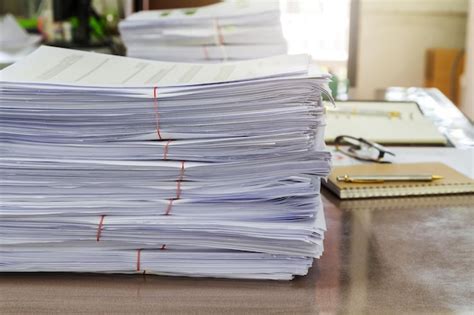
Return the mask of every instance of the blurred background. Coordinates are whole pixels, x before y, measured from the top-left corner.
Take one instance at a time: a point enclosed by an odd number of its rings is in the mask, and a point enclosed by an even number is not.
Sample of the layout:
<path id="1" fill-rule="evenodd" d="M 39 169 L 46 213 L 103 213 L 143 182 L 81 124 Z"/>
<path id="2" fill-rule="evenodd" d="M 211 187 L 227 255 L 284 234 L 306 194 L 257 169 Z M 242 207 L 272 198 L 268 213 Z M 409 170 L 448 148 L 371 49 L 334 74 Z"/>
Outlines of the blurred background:
<path id="1" fill-rule="evenodd" d="M 382 99 L 389 89 L 419 87 L 436 87 L 473 121 L 474 113 L 474 0 L 276 0 L 280 5 L 282 31 L 287 43 L 288 53 L 308 53 L 321 65 L 334 74 L 333 93 L 338 99 Z M 40 44 L 125 55 L 126 49 L 121 39 L 117 23 L 137 11 L 203 6 L 219 2 L 212 0 L 25 0 L 0 1 L 1 27 L 0 50 L 0 63 L 5 66 L 21 58 Z"/>

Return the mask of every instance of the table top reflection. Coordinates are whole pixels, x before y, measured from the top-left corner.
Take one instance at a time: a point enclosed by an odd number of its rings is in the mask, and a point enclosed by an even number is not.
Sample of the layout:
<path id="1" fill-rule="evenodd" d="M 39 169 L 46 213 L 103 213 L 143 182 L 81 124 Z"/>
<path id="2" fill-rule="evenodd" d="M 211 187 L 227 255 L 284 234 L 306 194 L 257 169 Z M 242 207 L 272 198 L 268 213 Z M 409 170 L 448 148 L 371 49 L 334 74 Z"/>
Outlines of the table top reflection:
<path id="1" fill-rule="evenodd" d="M 448 314 L 469 313 L 474 311 L 474 195 L 469 195 L 348 201 L 339 201 L 328 192 L 324 192 L 325 211 L 328 224 L 324 254 L 321 260 L 315 262 L 308 275 L 288 282 L 211 279 L 178 278 L 147 275 L 107 275 L 44 273 L 1 274 L 0 287 L 0 314 L 46 313 L 50 314 L 85 313 L 102 313 L 231 314 L 361 314 L 412 313 Z"/>

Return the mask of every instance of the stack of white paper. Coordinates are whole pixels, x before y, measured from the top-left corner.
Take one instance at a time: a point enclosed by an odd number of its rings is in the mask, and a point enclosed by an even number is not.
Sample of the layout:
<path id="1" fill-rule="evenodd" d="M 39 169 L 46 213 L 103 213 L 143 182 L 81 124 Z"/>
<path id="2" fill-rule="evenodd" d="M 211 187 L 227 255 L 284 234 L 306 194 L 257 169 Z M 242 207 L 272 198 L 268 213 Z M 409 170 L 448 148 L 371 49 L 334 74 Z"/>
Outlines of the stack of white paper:
<path id="1" fill-rule="evenodd" d="M 29 34 L 20 26 L 13 15 L 8 14 L 0 18 L 0 64 L 10 64 L 19 60 L 36 49 L 41 40 L 41 36 Z"/>
<path id="2" fill-rule="evenodd" d="M 329 175 L 330 154 L 324 150 L 324 123 L 321 99 L 328 77 L 311 66 L 307 56 L 285 56 L 234 63 L 203 65 L 165 63 L 46 47 L 41 47 L 26 59 L 0 72 L 0 118 L 1 226 L 0 271 L 144 272 L 169 275 L 204 276 L 238 278 L 285 279 L 306 274 L 313 258 L 322 255 L 325 223 L 320 196 L 320 178 Z"/>
<path id="3" fill-rule="evenodd" d="M 127 56 L 157 60 L 200 62 L 216 62 L 220 61 L 258 58 L 286 53 L 286 42 L 282 34 L 280 19 L 279 3 L 275 1 L 258 1 L 242 0 L 234 1 L 230 0 L 216 4 L 197 8 L 150 11 L 144 11 L 133 14 L 119 24 L 120 32 L 127 49 Z"/>

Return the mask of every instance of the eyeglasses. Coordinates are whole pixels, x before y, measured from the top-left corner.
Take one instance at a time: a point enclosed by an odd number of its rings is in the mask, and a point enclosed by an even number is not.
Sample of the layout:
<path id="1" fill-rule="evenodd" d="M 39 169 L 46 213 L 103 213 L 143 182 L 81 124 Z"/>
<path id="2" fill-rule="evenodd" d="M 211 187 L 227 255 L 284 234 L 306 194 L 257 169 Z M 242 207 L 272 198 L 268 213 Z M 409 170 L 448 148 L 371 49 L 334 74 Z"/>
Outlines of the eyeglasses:
<path id="1" fill-rule="evenodd" d="M 385 155 L 388 154 L 394 156 L 396 155 L 389 151 L 381 145 L 364 139 L 345 135 L 341 135 L 336 137 L 334 141 L 335 148 L 342 153 L 353 158 L 364 161 L 368 161 L 380 163 L 392 163 L 389 161 L 384 159 Z"/>

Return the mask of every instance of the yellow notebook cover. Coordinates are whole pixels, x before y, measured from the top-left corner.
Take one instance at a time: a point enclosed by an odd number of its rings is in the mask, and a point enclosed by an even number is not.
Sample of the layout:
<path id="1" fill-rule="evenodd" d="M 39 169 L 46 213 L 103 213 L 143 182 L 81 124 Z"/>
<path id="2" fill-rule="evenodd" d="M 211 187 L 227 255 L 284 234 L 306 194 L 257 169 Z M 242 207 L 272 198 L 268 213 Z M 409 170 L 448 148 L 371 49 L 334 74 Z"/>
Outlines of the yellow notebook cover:
<path id="1" fill-rule="evenodd" d="M 474 180 L 471 179 L 442 163 L 420 163 L 398 164 L 384 164 L 374 163 L 349 166 L 334 167 L 327 181 L 322 183 L 342 199 L 408 196 L 427 195 L 459 194 L 462 193 L 474 193 Z M 399 182 L 369 183 L 350 183 L 337 181 L 336 176 L 353 175 L 400 175 L 403 174 L 430 174 L 443 176 L 442 179 L 426 182 L 405 181 Z"/>

